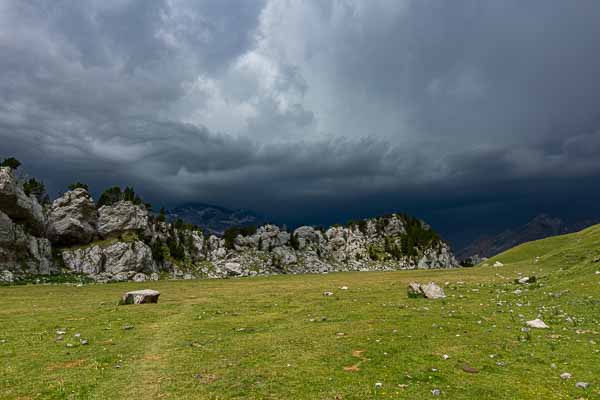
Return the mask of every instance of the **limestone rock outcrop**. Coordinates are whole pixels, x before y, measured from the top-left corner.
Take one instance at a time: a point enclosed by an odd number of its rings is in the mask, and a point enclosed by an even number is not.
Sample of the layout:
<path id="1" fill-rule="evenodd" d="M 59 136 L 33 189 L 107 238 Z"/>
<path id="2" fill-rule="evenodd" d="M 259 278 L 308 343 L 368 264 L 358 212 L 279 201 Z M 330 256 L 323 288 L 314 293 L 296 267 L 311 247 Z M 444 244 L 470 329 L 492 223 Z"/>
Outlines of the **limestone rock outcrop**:
<path id="1" fill-rule="evenodd" d="M 32 196 L 27 196 L 19 184 L 11 168 L 7 167 L 0 167 L 0 208 L 11 220 L 24 226 L 27 231 L 37 236 L 42 236 L 45 234 L 46 220 L 43 209 L 36 199 Z"/>
<path id="2" fill-rule="evenodd" d="M 148 225 L 148 211 L 140 206 L 134 204 L 128 201 L 120 201 L 114 204 L 102 206 L 98 211 L 99 215 L 98 220 L 98 233 L 103 237 L 112 237 L 120 235 L 124 233 L 129 232 L 146 229 Z"/>
<path id="3" fill-rule="evenodd" d="M 87 190 L 80 188 L 69 191 L 54 201 L 50 210 L 48 218 L 48 238 L 54 243 L 61 245 L 65 245 L 86 244 L 93 240 L 97 232 L 98 213 L 94 202 Z"/>
<path id="4" fill-rule="evenodd" d="M 9 271 L 13 275 L 46 275 L 57 271 L 52 261 L 52 252 L 50 243 L 47 239 L 38 237 L 32 235 L 21 225 L 15 223 L 4 213 L 0 210 L 0 271 Z"/>
<path id="5" fill-rule="evenodd" d="M 122 274 L 131 275 L 132 277 L 139 272 L 150 273 L 159 272 L 152 257 L 152 251 L 146 244 L 140 241 L 134 241 L 128 242 L 117 241 L 107 245 L 99 244 L 73 249 L 66 249 L 62 251 L 62 257 L 65 267 L 71 271 L 85 274 L 102 279 L 110 279 L 116 277 L 116 280 L 121 280 Z"/>
<path id="6" fill-rule="evenodd" d="M 325 273 L 339 271 L 388 271 L 419 268 L 451 268 L 459 266 L 449 247 L 422 221 L 400 214 L 362 220 L 324 230 L 303 225 L 292 232 L 271 224 L 249 229 L 247 227 L 221 237 L 213 235 L 205 236 L 203 232 L 181 221 L 170 223 L 149 214 L 146 208 L 129 201 L 118 201 L 98 209 L 87 190 L 80 188 L 69 191 L 54 201 L 47 211 L 48 218 L 35 198 L 26 195 L 10 168 L 1 168 L 0 173 L 0 279 L 4 282 L 15 280 L 22 276 L 63 272 L 86 275 L 98 282 L 133 280 L 141 282 L 167 276 L 178 279 L 236 277 L 279 274 Z M 418 290 L 436 290 L 425 285 Z"/>

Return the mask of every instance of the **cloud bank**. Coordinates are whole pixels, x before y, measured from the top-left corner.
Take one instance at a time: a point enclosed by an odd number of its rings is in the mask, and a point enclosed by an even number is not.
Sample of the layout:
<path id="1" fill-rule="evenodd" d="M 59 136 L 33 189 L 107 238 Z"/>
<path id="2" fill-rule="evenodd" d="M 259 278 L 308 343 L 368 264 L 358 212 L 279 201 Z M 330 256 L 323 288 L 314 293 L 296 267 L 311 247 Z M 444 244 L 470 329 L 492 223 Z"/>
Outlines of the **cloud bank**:
<path id="1" fill-rule="evenodd" d="M 507 210 L 520 203 L 524 215 L 541 207 L 565 207 L 564 190 L 600 199 L 600 193 L 586 184 L 600 177 L 600 41 L 600 3 L 593 1 L 565 2 L 531 1 L 335 0 L 330 2 L 290 0 L 239 1 L 231 0 L 118 0 L 44 1 L 10 0 L 0 2 L 0 155 L 15 155 L 57 192 L 73 179 L 88 181 L 97 191 L 108 185 L 132 183 L 150 200 L 170 204 L 194 200 L 254 208 L 284 221 L 326 221 L 396 209 L 412 211 L 439 222 L 446 231 L 457 216 L 472 218 L 503 203 Z"/>

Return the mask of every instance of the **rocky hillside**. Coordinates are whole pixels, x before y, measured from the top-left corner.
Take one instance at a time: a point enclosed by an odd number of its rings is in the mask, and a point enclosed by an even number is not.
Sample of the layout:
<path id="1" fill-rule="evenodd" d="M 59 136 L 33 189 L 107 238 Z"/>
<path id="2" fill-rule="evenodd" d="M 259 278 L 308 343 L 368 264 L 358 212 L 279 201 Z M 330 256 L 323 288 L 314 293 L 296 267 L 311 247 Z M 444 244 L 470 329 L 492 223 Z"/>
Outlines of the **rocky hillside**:
<path id="1" fill-rule="evenodd" d="M 233 210 L 218 206 L 199 203 L 187 204 L 172 209 L 167 212 L 166 216 L 168 220 L 173 222 L 180 219 L 202 228 L 206 232 L 218 235 L 223 235 L 226 229 L 233 227 L 246 226 L 257 226 L 265 223 L 264 218 L 249 210 L 241 209 Z"/>
<path id="2" fill-rule="evenodd" d="M 358 221 L 347 226 L 335 226 L 323 231 L 305 225 L 289 233 L 271 224 L 257 228 L 229 229 L 224 236 L 206 235 L 199 229 L 180 220 L 170 223 L 153 216 L 141 205 L 121 200 L 98 207 L 85 188 L 77 188 L 67 192 L 44 210 L 33 196 L 26 196 L 9 167 L 0 170 L 0 280 L 11 281 L 37 275 L 62 274 L 81 274 L 99 282 L 169 278 L 216 278 L 273 274 L 324 273 L 334 271 L 359 271 L 425 268 L 450 268 L 459 266 L 450 249 L 426 223 L 404 215 L 394 215 Z"/>
<path id="3" fill-rule="evenodd" d="M 588 220 L 567 224 L 562 219 L 550 216 L 546 214 L 540 214 L 525 224 L 516 228 L 507 230 L 493 236 L 486 236 L 478 239 L 459 251 L 458 256 L 460 260 L 473 259 L 475 264 L 483 258 L 491 257 L 518 245 L 524 243 L 549 237 L 575 232 L 600 222 L 597 220 Z"/>

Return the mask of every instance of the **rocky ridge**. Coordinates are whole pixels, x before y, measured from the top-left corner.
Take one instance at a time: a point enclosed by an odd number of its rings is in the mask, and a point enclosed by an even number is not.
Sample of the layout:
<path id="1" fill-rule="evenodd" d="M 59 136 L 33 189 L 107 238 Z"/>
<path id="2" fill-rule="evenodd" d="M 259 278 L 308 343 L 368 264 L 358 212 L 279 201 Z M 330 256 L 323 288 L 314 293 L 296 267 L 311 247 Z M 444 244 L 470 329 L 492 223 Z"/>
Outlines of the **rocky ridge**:
<path id="1" fill-rule="evenodd" d="M 253 229 L 227 231 L 224 236 L 206 235 L 201 231 L 180 221 L 173 223 L 163 221 L 152 215 L 143 207 L 128 201 L 120 201 L 97 208 L 88 192 L 82 188 L 66 192 L 44 211 L 33 197 L 25 195 L 8 167 L 0 169 L 0 280 L 9 281 L 33 275 L 43 275 L 64 273 L 84 275 L 98 282 L 131 280 L 140 281 L 164 278 L 218 278 L 278 274 L 323 273 L 338 271 L 384 271 L 404 269 L 450 268 L 459 266 L 448 245 L 440 239 L 426 223 L 408 216 L 397 214 L 359 221 L 345 226 L 335 226 L 323 231 L 306 225 L 289 232 L 274 225 L 266 225 Z"/>

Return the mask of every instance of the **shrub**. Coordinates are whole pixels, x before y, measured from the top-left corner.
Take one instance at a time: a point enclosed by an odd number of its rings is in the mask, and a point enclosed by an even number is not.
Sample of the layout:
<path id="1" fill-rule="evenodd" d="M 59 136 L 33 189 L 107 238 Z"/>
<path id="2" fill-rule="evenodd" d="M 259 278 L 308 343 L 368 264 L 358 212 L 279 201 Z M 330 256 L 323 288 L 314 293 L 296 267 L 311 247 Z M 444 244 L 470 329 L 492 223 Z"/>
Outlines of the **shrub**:
<path id="1" fill-rule="evenodd" d="M 97 203 L 97 207 L 99 208 L 105 205 L 111 205 L 117 202 L 122 201 L 129 201 L 137 205 L 144 205 L 146 208 L 151 207 L 149 204 L 145 204 L 141 198 L 137 195 L 132 187 L 127 187 L 122 191 L 120 187 L 116 186 L 105 190 L 101 195 Z"/>
<path id="2" fill-rule="evenodd" d="M 89 189 L 88 185 L 80 182 L 78 180 L 78 182 L 70 184 L 68 187 L 68 189 L 72 191 L 73 190 L 80 188 L 85 190 L 88 191 Z"/>
<path id="3" fill-rule="evenodd" d="M 21 162 L 15 158 L 14 157 L 11 157 L 4 159 L 0 165 L 0 166 L 5 167 L 9 167 L 13 169 L 14 170 L 18 169 L 18 168 L 21 164 Z"/>
<path id="4" fill-rule="evenodd" d="M 223 237 L 225 241 L 225 247 L 228 249 L 234 249 L 234 244 L 235 238 L 239 235 L 246 236 L 250 236 L 256 233 L 257 229 L 256 226 L 244 226 L 240 227 L 232 227 L 225 229 Z"/>
<path id="5" fill-rule="evenodd" d="M 40 204 L 49 204 L 50 200 L 45 187 L 44 182 L 38 181 L 34 178 L 31 178 L 23 184 L 23 189 L 26 195 L 33 195 L 37 199 Z"/>

